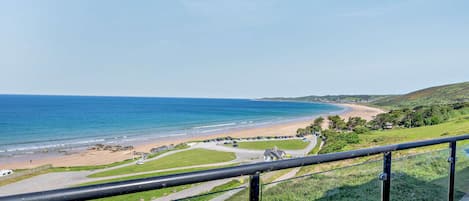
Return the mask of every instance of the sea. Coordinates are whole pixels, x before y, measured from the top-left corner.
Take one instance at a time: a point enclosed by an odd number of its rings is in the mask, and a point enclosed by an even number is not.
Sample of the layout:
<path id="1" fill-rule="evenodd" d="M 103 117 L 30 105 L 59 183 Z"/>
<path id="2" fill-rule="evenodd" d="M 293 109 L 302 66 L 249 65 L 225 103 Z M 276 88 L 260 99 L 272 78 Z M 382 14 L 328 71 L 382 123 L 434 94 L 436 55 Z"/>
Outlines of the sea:
<path id="1" fill-rule="evenodd" d="M 25 154 L 40 151 L 58 150 L 80 148 L 96 144 L 131 144 L 146 141 L 177 137 L 204 135 L 235 129 L 264 126 L 281 122 L 295 121 L 316 116 L 320 114 L 331 114 L 343 112 L 345 108 L 336 105 L 320 103 L 286 102 L 243 99 L 172 98 L 146 97 L 110 97 L 88 96 L 60 96 L 38 95 L 0 95 L 0 156 L 10 156 L 17 153 Z"/>

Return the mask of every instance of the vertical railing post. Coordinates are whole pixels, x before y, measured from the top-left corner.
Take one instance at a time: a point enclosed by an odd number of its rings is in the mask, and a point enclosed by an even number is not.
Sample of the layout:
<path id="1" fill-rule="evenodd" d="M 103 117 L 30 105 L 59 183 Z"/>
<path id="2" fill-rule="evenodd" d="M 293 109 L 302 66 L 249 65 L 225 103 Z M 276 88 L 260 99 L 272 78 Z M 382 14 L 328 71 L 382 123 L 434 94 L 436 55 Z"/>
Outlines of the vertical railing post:
<path id="1" fill-rule="evenodd" d="M 390 199 L 391 178 L 391 169 L 392 157 L 392 153 L 390 152 L 385 152 L 383 158 L 383 171 L 380 175 L 380 180 L 382 180 L 381 196 L 381 200 L 384 201 L 389 201 Z"/>
<path id="2" fill-rule="evenodd" d="M 456 156 L 456 141 L 452 141 L 449 145 L 450 145 L 450 156 L 448 159 L 449 164 L 450 162 L 449 177 L 448 196 L 448 200 L 451 201 L 455 200 L 454 199 L 454 186 L 455 174 Z"/>
<path id="3" fill-rule="evenodd" d="M 260 176 L 259 172 L 254 173 L 256 174 L 250 176 L 250 189 L 249 200 L 252 201 L 259 201 L 260 199 Z"/>

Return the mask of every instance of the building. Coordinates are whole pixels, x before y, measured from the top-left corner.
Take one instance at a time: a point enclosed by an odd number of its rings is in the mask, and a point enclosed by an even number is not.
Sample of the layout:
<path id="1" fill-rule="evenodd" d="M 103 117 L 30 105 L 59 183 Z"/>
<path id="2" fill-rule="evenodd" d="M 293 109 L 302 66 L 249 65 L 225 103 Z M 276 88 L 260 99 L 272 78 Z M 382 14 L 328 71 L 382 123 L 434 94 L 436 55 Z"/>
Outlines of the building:
<path id="1" fill-rule="evenodd" d="M 384 126 L 384 129 L 392 129 L 393 128 L 393 124 L 389 122 L 386 122 Z"/>
<path id="2" fill-rule="evenodd" d="M 264 159 L 265 161 L 282 160 L 286 155 L 286 153 L 282 150 L 280 150 L 276 147 L 275 147 L 271 149 L 266 149 L 264 153 Z"/>

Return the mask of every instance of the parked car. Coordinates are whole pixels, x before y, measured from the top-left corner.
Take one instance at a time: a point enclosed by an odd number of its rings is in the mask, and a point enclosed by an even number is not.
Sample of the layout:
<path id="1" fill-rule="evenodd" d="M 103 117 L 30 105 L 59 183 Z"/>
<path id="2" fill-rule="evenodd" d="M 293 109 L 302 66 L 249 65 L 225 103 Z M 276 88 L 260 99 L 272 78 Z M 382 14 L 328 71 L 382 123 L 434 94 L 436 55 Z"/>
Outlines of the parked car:
<path id="1" fill-rule="evenodd" d="M 2 169 L 1 171 L 0 169 L 0 177 L 10 175 L 14 173 L 13 170 L 6 169 Z"/>

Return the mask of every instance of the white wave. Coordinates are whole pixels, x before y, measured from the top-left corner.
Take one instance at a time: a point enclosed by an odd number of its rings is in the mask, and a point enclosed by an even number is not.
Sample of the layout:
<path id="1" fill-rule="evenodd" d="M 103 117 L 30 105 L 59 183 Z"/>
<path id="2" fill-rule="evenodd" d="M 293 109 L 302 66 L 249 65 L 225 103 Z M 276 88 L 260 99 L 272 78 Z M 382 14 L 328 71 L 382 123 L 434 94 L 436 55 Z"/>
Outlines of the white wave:
<path id="1" fill-rule="evenodd" d="M 220 127 L 233 126 L 237 124 L 234 121 L 233 123 L 229 123 L 219 124 L 209 125 L 203 126 L 193 127 L 193 129 L 200 129 L 211 128 Z"/>

